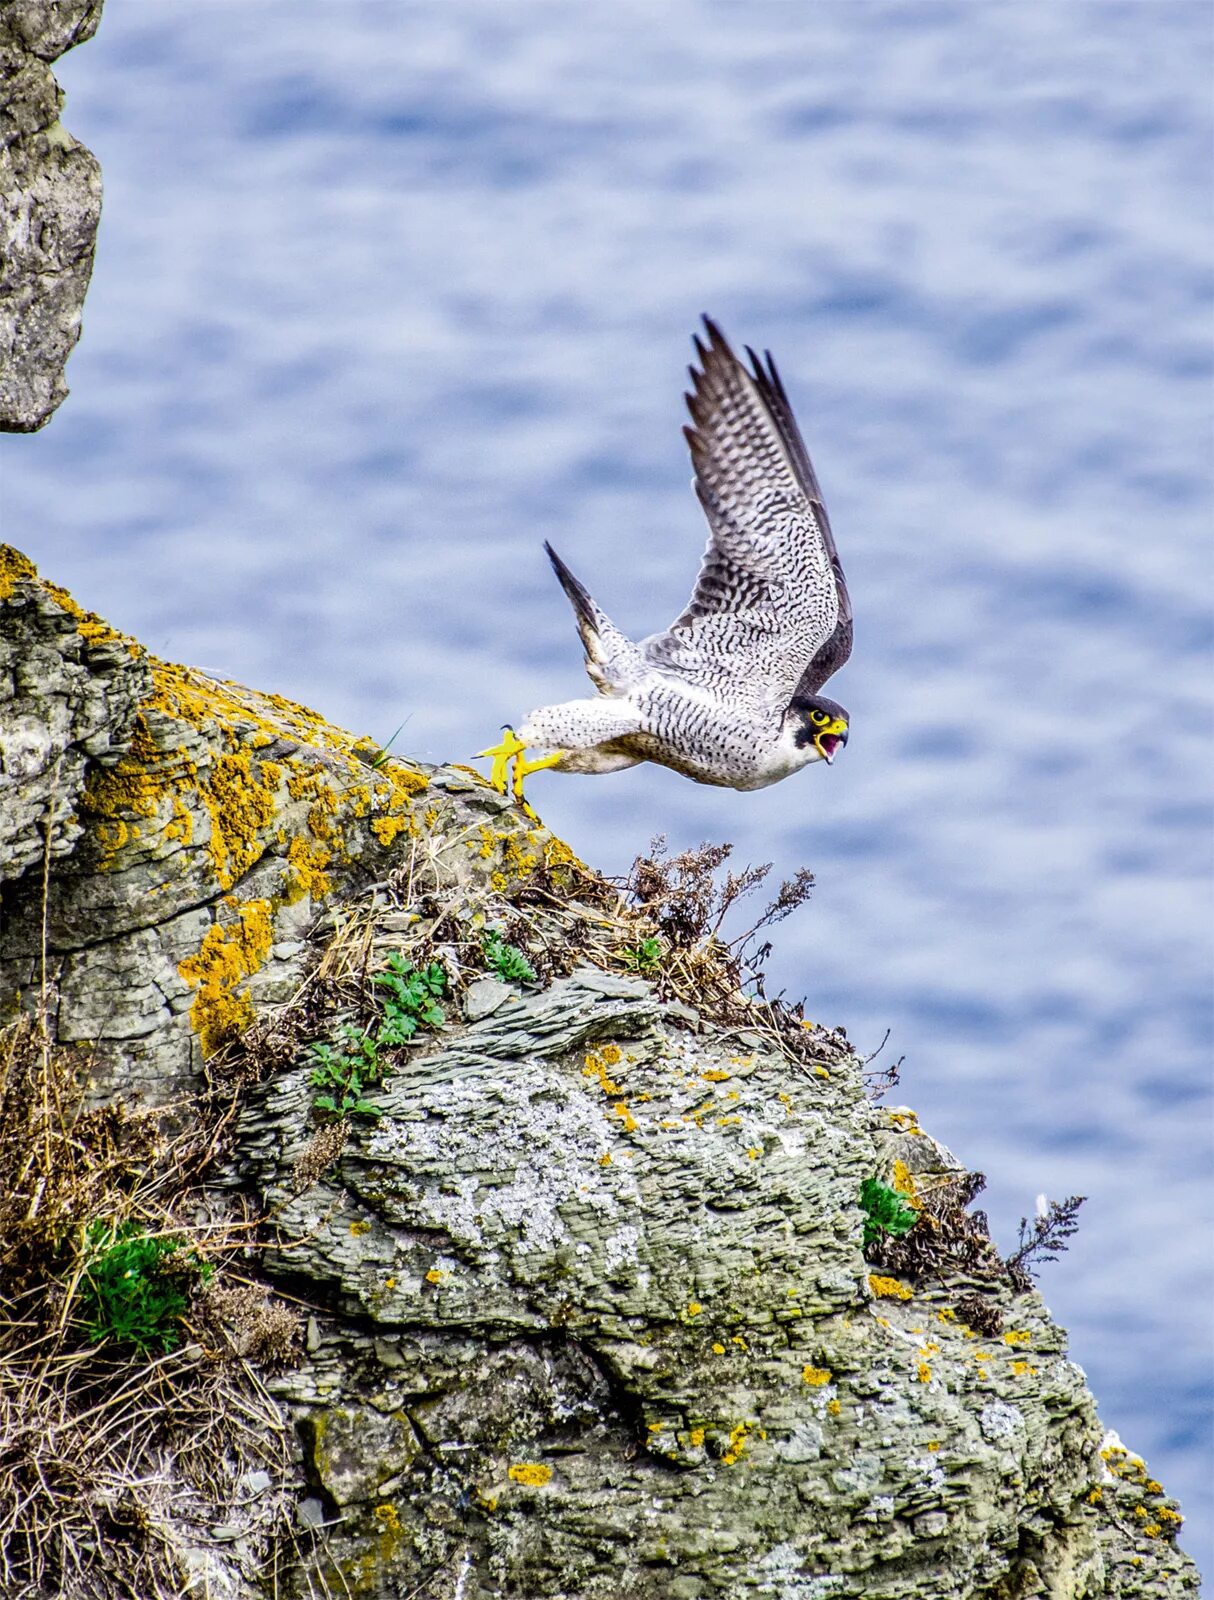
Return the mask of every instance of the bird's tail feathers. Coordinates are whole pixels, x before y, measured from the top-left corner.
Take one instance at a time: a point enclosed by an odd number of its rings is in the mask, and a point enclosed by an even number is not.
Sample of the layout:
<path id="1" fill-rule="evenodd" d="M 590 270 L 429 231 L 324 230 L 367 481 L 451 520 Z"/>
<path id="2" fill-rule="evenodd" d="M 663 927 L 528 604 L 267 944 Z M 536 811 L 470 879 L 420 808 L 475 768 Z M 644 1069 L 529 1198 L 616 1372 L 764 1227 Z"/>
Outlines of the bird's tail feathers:
<path id="1" fill-rule="evenodd" d="M 643 662 L 636 645 L 621 632 L 597 604 L 581 582 L 564 563 L 546 540 L 544 547 L 558 579 L 574 609 L 578 630 L 584 647 L 586 671 L 602 695 L 614 696 L 623 695 L 643 670 Z"/>

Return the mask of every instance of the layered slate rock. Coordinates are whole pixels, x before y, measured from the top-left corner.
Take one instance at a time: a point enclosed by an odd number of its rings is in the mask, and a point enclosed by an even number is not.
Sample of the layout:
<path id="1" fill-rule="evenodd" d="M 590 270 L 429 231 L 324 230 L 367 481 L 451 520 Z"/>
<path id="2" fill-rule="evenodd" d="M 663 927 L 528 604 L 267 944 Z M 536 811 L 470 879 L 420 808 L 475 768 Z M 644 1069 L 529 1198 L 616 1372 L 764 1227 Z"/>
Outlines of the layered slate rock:
<path id="1" fill-rule="evenodd" d="M 301 707 L 150 658 L 8 552 L 0 563 L 0 860 L 4 876 L 0 1008 L 46 1008 L 52 1039 L 93 1044 L 94 1099 L 142 1097 L 186 1119 L 226 1062 L 258 1062 L 232 1117 L 210 1204 L 245 1204 L 262 1220 L 256 1269 L 308 1309 L 306 1349 L 298 1365 L 263 1375 L 292 1429 L 296 1537 L 258 1570 L 251 1539 L 228 1520 L 208 1544 L 195 1509 L 188 1563 L 216 1595 L 290 1594 L 658 1600 L 737 1595 L 997 1600 L 1194 1595 L 1197 1577 L 1173 1541 L 1178 1512 L 1140 1461 L 1101 1431 L 1092 1397 L 1038 1295 L 956 1266 L 912 1282 L 864 1259 L 859 1184 L 872 1175 L 921 1194 L 964 1173 L 908 1112 L 873 1105 L 845 1040 L 816 1031 L 814 1060 L 793 1059 L 764 1028 L 723 1023 L 638 975 L 582 930 L 610 922 L 610 892 L 541 826 L 467 771 L 395 760 Z M 374 1110 L 341 1126 L 317 1114 L 307 1042 L 338 1037 L 349 1008 L 326 977 L 336 958 L 366 975 L 412 950 L 441 955 L 451 980 L 447 1022 L 397 1050 Z M 507 984 L 466 962 L 481 929 L 514 917 L 543 934 L 554 957 L 534 984 Z"/>
<path id="2" fill-rule="evenodd" d="M 81 308 L 90 278 L 101 203 L 101 173 L 94 156 L 70 135 L 59 120 L 63 97 L 50 67 L 69 49 L 93 37 L 100 19 L 102 0 L 6 0 L 0 8 L 0 320 L 0 431 L 30 432 L 44 426 L 67 393 L 63 367 L 80 333 Z"/>

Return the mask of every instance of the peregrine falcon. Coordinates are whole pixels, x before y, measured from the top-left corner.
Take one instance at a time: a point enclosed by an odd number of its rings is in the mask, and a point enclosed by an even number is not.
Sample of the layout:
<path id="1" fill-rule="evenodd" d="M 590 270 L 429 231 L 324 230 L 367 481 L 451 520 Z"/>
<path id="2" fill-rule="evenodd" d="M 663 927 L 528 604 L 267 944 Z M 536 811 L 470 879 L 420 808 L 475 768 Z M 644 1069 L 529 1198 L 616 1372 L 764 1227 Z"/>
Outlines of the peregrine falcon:
<path id="1" fill-rule="evenodd" d="M 693 425 L 684 428 L 695 472 L 694 486 L 709 523 L 709 539 L 696 585 L 686 608 L 670 627 L 637 643 L 620 632 L 549 544 L 544 547 L 572 606 L 597 696 L 539 708 L 484 756 L 493 757 L 492 783 L 504 793 L 508 765 L 514 763 L 513 790 L 521 802 L 525 776 L 546 766 L 573 773 L 609 773 L 649 760 L 706 784 L 751 791 L 774 783 L 813 761 L 831 762 L 848 738 L 849 716 L 841 706 L 817 692 L 852 651 L 852 615 L 847 587 L 816 477 L 771 354 L 761 360 L 748 347 L 749 369 L 736 357 L 718 327 L 705 316 L 706 343 L 694 338 L 699 365 L 690 367 L 692 392 L 685 396 Z M 550 752 L 529 761 L 529 746 Z"/>

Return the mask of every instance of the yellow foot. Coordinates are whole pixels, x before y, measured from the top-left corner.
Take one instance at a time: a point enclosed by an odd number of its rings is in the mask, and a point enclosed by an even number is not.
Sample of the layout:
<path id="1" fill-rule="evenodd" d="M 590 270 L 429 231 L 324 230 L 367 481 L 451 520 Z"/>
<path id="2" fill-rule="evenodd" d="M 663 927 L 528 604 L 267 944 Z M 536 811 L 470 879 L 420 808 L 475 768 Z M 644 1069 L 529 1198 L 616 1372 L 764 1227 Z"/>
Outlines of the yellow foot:
<path id="1" fill-rule="evenodd" d="M 526 747 L 516 736 L 513 729 L 507 725 L 502 729 L 504 736 L 500 744 L 478 753 L 478 758 L 492 758 L 493 763 L 489 780 L 492 786 L 504 795 L 507 789 L 506 772 L 510 762 L 521 755 Z"/>
<path id="2" fill-rule="evenodd" d="M 531 809 L 525 799 L 523 787 L 525 778 L 535 771 L 556 766 L 562 758 L 563 752 L 558 751 L 529 762 L 521 752 L 515 759 L 512 788 L 515 799 L 530 813 Z"/>

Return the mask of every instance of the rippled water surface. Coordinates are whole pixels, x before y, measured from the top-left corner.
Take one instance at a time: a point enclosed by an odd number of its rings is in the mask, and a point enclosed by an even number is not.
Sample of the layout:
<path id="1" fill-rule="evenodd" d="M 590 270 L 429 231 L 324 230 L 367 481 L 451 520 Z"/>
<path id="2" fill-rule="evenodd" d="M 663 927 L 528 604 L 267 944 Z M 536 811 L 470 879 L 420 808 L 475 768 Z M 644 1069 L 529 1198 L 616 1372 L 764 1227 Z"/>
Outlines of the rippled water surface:
<path id="1" fill-rule="evenodd" d="M 1209 1287 L 1211 24 L 1205 3 L 631 5 L 310 3 L 165 7 L 111 4 L 96 40 L 62 63 L 67 123 L 103 160 L 107 209 L 68 402 L 43 435 L 5 443 L 4 528 L 46 571 L 160 653 L 302 699 L 344 722 L 427 758 L 465 758 L 531 705 L 583 692 L 572 622 L 539 548 L 549 537 L 624 628 L 648 633 L 682 608 L 704 538 L 679 429 L 687 337 L 702 309 L 778 356 L 822 479 L 856 602 L 857 652 L 831 689 L 852 711 L 853 738 L 840 761 L 754 796 L 710 791 L 646 767 L 601 780 L 537 776 L 532 787 L 544 819 L 602 867 L 621 869 L 657 830 L 678 844 L 728 837 L 742 858 L 816 870 L 813 904 L 781 929 L 774 974 L 863 1046 L 906 1056 L 900 1097 L 989 1181 L 989 1214 L 1005 1245 L 1039 1192 L 1089 1195 L 1078 1242 L 1042 1285 L 1101 1401 L 1102 1415 L 1186 1503 L 1189 1549 L 1208 1549 Z"/>

